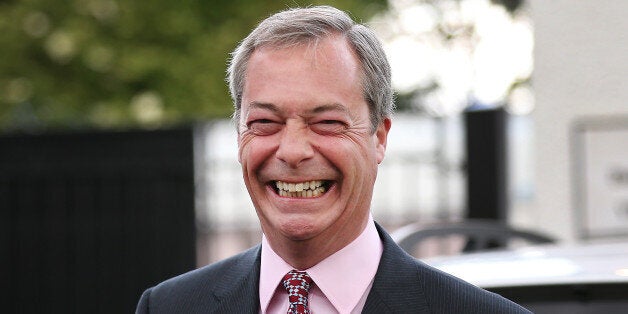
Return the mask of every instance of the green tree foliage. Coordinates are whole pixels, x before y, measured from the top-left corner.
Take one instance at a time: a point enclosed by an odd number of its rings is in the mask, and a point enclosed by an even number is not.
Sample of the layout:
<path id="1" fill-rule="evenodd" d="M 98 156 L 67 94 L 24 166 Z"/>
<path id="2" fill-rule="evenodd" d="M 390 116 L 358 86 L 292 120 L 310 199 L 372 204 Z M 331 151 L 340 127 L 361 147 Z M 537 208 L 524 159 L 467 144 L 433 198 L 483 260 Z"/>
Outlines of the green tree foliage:
<path id="1" fill-rule="evenodd" d="M 234 0 L 228 1 L 206 0 L 152 0 L 148 1 L 126 0 L 0 0 L 0 130 L 34 130 L 56 128 L 111 128 L 144 126 L 155 127 L 166 124 L 176 124 L 229 116 L 233 110 L 224 79 L 229 53 L 246 34 L 263 18 L 276 11 L 289 7 L 320 4 L 324 1 L 303 2 L 298 0 L 273 1 L 269 0 Z M 339 0 L 323 2 L 348 11 L 358 20 L 365 20 L 386 7 L 386 0 Z"/>

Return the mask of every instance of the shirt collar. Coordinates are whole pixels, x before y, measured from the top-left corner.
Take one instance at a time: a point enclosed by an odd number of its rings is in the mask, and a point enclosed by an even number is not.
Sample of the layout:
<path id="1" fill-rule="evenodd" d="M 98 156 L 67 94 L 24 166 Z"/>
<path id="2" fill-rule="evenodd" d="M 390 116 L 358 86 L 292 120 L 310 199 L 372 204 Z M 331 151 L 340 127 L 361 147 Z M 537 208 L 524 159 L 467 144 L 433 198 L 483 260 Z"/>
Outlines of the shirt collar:
<path id="1" fill-rule="evenodd" d="M 263 234 L 262 241 L 261 261 L 260 268 L 259 294 L 261 313 L 265 313 L 268 306 L 274 294 L 277 287 L 282 280 L 284 275 L 294 268 L 287 263 L 272 249 L 265 236 Z"/>
<path id="2" fill-rule="evenodd" d="M 371 284 L 377 270 L 383 249 L 382 243 L 371 215 L 365 229 L 354 241 L 309 269 L 305 270 L 334 307 L 341 313 L 348 313 L 355 307 Z M 260 285 L 260 305 L 262 309 L 266 309 L 277 287 L 285 274 L 294 268 L 287 263 L 273 251 L 264 235 L 262 242 Z"/>

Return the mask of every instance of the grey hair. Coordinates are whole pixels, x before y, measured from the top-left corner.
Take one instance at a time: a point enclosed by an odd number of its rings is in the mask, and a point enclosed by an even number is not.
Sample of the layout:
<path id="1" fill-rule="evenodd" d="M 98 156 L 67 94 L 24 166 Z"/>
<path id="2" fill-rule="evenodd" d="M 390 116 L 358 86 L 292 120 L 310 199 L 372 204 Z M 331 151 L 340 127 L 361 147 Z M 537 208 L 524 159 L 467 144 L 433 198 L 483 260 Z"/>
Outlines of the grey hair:
<path id="1" fill-rule="evenodd" d="M 394 108 L 390 66 L 381 45 L 374 32 L 366 26 L 355 23 L 347 13 L 329 6 L 315 6 L 306 8 L 294 8 L 279 12 L 263 20 L 232 52 L 227 71 L 227 78 L 231 95 L 234 105 L 234 119 L 237 123 L 240 118 L 241 103 L 248 61 L 255 50 L 263 46 L 289 47 L 295 45 L 316 42 L 335 33 L 345 36 L 357 55 L 362 68 L 363 76 L 363 91 L 365 99 L 369 106 L 372 128 L 373 132 L 383 119 L 391 116 Z"/>

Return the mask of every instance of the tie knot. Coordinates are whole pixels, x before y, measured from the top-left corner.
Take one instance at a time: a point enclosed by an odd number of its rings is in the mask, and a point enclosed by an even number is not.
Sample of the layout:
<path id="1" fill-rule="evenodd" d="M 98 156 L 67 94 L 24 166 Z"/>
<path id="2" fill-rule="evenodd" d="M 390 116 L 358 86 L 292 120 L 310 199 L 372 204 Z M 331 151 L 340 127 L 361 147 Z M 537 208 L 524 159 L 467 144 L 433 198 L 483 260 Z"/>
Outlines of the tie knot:
<path id="1" fill-rule="evenodd" d="M 311 278 L 306 272 L 302 272 L 294 270 L 292 270 L 286 274 L 283 279 L 283 284 L 286 289 L 289 289 L 289 287 L 296 287 L 308 291 L 312 282 Z"/>
<path id="2" fill-rule="evenodd" d="M 309 313 L 308 302 L 308 291 L 310 288 L 312 281 L 311 277 L 305 272 L 301 272 L 294 270 L 292 270 L 285 275 L 283 279 L 283 284 L 288 293 L 290 307 L 287 313 Z"/>

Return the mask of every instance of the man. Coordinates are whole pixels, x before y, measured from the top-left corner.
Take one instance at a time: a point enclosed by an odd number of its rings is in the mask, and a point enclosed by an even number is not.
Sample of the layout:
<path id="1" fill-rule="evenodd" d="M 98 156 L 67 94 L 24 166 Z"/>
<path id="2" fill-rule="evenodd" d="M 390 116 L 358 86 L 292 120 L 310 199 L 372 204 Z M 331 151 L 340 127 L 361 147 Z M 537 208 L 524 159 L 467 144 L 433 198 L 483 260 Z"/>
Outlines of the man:
<path id="1" fill-rule="evenodd" d="M 529 313 L 516 304 L 429 267 L 404 253 L 373 220 L 369 210 L 378 167 L 384 156 L 393 107 L 389 65 L 379 42 L 368 28 L 355 24 L 346 13 L 330 7 L 311 7 L 280 12 L 264 20 L 235 50 L 228 71 L 238 131 L 239 159 L 247 188 L 256 209 L 264 235 L 260 245 L 236 256 L 166 281 L 146 291 L 138 304 L 138 313 L 327 313 Z"/>

